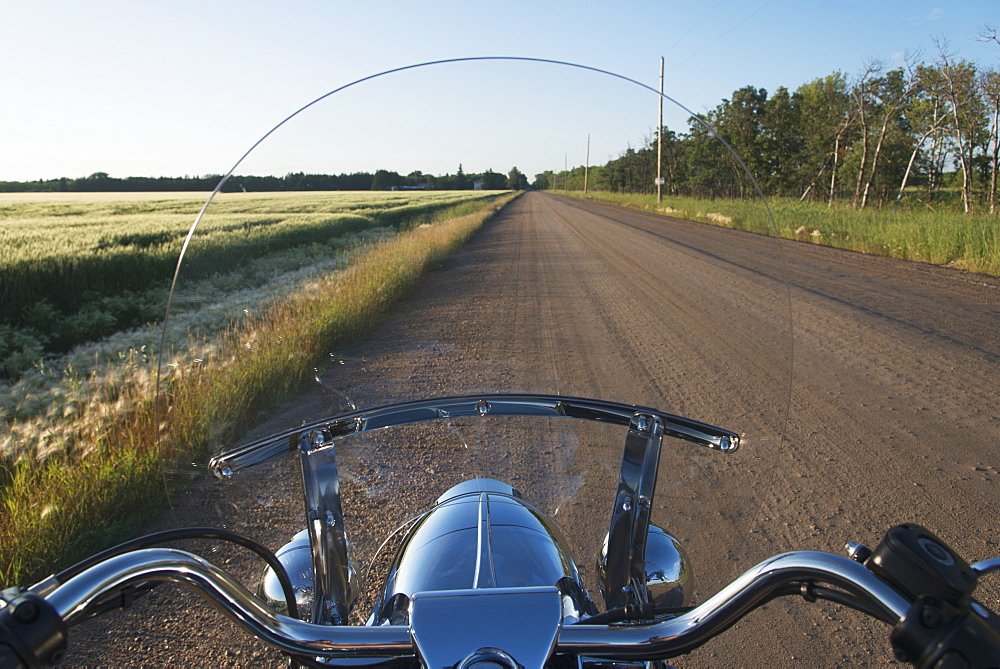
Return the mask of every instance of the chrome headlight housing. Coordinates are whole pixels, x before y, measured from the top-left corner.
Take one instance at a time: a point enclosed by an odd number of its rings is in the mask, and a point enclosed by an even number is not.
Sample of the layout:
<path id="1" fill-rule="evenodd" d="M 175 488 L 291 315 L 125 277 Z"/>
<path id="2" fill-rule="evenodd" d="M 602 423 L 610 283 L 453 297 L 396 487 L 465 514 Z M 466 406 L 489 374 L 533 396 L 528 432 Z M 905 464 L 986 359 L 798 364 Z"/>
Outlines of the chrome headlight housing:
<path id="1" fill-rule="evenodd" d="M 693 574 L 684 549 L 678 541 L 662 529 L 651 525 L 647 537 L 644 566 L 646 585 L 655 611 L 659 612 L 672 608 L 687 606 L 690 602 L 694 588 Z"/>
<path id="2" fill-rule="evenodd" d="M 276 557 L 286 569 L 294 591 L 300 619 L 310 621 L 314 590 L 314 575 L 308 533 L 304 530 L 295 535 L 292 540 L 276 552 Z M 288 614 L 287 603 L 278 579 L 273 570 L 269 567 L 265 570 L 256 593 L 274 610 L 284 615 Z"/>
<path id="3" fill-rule="evenodd" d="M 655 613 L 665 613 L 674 608 L 687 606 L 691 600 L 694 587 L 693 574 L 684 549 L 678 541 L 659 527 L 650 524 L 645 545 L 644 570 L 645 585 Z M 610 535 L 606 535 L 597 564 L 597 576 L 601 592 L 604 593 L 606 586 L 606 570 L 608 561 L 609 539 Z"/>

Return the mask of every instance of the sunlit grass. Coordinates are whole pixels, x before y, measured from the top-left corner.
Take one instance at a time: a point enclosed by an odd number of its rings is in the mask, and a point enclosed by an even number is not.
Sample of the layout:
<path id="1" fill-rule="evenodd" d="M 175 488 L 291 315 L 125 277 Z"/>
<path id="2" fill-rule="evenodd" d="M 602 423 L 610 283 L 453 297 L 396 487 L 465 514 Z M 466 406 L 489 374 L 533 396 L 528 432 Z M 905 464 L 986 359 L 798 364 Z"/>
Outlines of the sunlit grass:
<path id="1" fill-rule="evenodd" d="M 119 365 L 95 365 L 87 374 L 63 371 L 61 381 L 50 388 L 50 403 L 40 402 L 43 412 L 8 420 L 5 447 L 17 455 L 7 458 L 0 498 L 0 583 L 23 583 L 67 564 L 134 529 L 162 497 L 160 455 L 186 460 L 203 456 L 210 438 L 253 418 L 264 403 L 294 392 L 328 351 L 359 338 L 382 318 L 390 305 L 414 286 L 424 271 L 463 243 L 506 201 L 493 198 L 446 208 L 449 217 L 443 221 L 425 210 L 395 223 L 406 232 L 380 239 L 360 240 L 346 263 L 334 264 L 325 275 L 292 269 L 281 276 L 292 277 L 281 298 L 233 326 L 220 322 L 208 330 L 223 328 L 219 337 L 200 327 L 198 337 L 189 341 L 190 351 L 174 351 L 175 371 L 167 381 L 161 412 L 170 417 L 161 452 L 157 447 L 151 355 L 147 349 L 132 346 Z M 197 311 L 178 317 L 177 328 L 184 328 Z"/>
<path id="2" fill-rule="evenodd" d="M 804 203 L 787 199 L 772 199 L 767 203 L 774 217 L 773 226 L 759 202 L 720 199 L 710 200 L 664 197 L 662 203 L 657 203 L 655 196 L 627 195 L 591 191 L 588 198 L 701 222 L 900 259 L 946 265 L 981 273 L 1000 275 L 1000 217 L 988 215 L 965 215 L 959 212 L 938 211 L 922 208 L 893 211 L 872 208 L 860 211 L 842 206 L 828 207 L 824 204 Z M 579 196 L 583 193 L 567 193 Z"/>
<path id="3" fill-rule="evenodd" d="M 68 352 L 77 346 L 156 319 L 162 312 L 164 291 L 189 226 L 203 200 L 190 196 L 117 199 L 89 194 L 55 197 L 21 194 L 0 199 L 0 381 L 14 379 L 41 359 Z M 188 251 L 186 272 L 193 277 L 205 277 L 234 269 L 284 250 L 336 245 L 340 239 L 374 229 L 416 224 L 444 208 L 490 196 L 479 191 L 423 192 L 219 194 L 201 225 L 197 243 Z"/>
<path id="4" fill-rule="evenodd" d="M 73 321 L 44 297 L 25 307 L 34 316 L 47 321 L 19 329 L 2 323 L 17 306 L 3 300 L 0 334 L 0 365 L 13 366 L 12 359 L 23 357 L 17 377 L 0 374 L 0 486 L 12 463 L 25 458 L 37 462 L 55 453 L 75 458 L 94 446 L 94 435 L 87 417 L 99 416 L 108 406 L 104 399 L 124 383 L 124 378 L 148 369 L 158 343 L 155 324 L 164 311 L 167 283 L 188 226 L 202 202 L 189 197 L 118 200 L 90 194 L 50 198 L 19 198 L 16 204 L 22 218 L 10 214 L 0 222 L 0 230 L 18 230 L 18 222 L 39 222 L 35 214 L 52 206 L 72 207 L 72 214 L 58 218 L 97 230 L 92 234 L 71 234 L 49 220 L 49 242 L 21 248 L 21 258 L 40 253 L 44 261 L 30 267 L 31 282 L 42 295 L 54 293 L 81 304 L 77 315 L 108 323 L 113 333 L 80 343 L 61 356 L 49 355 L 34 339 L 47 337 L 57 325 Z M 452 217 L 480 209 L 494 195 L 466 191 L 419 193 L 358 193 L 238 194 L 221 196 L 201 223 L 185 260 L 184 280 L 175 301 L 173 329 L 184 332 L 195 327 L 202 332 L 215 332 L 227 324 L 228 314 L 190 309 L 221 293 L 255 304 L 265 283 L 270 294 L 277 278 L 291 286 L 344 265 L 356 250 L 408 227 L 432 221 L 443 212 Z M 90 263 L 96 277 L 49 283 L 39 265 L 58 265 L 64 257 L 82 271 L 81 263 Z M 125 301 L 143 304 L 145 318 L 139 324 L 118 329 L 115 317 L 106 312 Z M 107 238 L 137 238 L 145 236 L 172 238 L 155 249 L 110 244 L 108 255 L 94 252 Z M 102 297 L 87 289 L 88 281 L 108 283 L 108 291 L 119 294 Z M 124 296 L 125 276 L 152 287 Z M 169 223 L 161 215 L 164 210 L 176 210 L 184 222 Z M 117 256 L 138 268 L 117 267 L 110 261 Z M 7 242 L 31 240 L 31 236 L 11 234 Z M 0 266 L 0 277 L 11 278 L 10 266 Z"/>

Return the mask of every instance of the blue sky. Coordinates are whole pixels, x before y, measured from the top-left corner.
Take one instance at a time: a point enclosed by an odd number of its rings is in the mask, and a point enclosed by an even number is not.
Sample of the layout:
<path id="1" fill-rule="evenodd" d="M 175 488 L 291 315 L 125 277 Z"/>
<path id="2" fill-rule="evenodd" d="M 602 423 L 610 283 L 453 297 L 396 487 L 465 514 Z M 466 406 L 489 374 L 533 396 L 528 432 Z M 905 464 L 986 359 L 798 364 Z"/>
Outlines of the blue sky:
<path id="1" fill-rule="evenodd" d="M 850 75 L 873 57 L 900 66 L 906 52 L 921 52 L 926 61 L 936 58 L 935 39 L 947 39 L 953 52 L 984 67 L 1000 67 L 1000 45 L 974 41 L 983 24 L 1000 25 L 998 0 L 744 0 L 572 2 L 357 2 L 325 0 L 276 2 L 114 0 L 7 2 L 0 9 L 0 180 L 76 177 L 102 170 L 118 177 L 223 173 L 269 128 L 303 104 L 340 85 L 386 69 L 433 60 L 479 56 L 521 56 L 569 61 L 608 70 L 656 87 L 660 55 L 666 58 L 666 93 L 696 112 L 712 108 L 739 87 L 791 88 L 838 70 Z M 377 168 L 438 173 L 519 167 L 527 174 L 583 163 L 589 134 L 591 163 L 602 163 L 652 133 L 656 123 L 656 96 L 612 79 L 563 67 L 507 62 L 482 62 L 430 67 L 383 77 L 340 93 L 289 124 L 236 171 L 247 173 L 372 171 Z M 683 130 L 685 113 L 667 109 L 666 124 Z"/>

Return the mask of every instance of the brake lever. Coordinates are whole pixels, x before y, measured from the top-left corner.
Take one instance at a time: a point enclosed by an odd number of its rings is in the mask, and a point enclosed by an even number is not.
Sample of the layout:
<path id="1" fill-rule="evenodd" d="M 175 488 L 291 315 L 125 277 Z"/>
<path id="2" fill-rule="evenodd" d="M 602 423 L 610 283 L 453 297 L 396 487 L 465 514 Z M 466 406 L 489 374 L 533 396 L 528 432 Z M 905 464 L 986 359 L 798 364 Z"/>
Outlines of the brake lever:
<path id="1" fill-rule="evenodd" d="M 996 571 L 1000 571 L 1000 557 L 989 559 L 977 562 L 971 565 L 971 568 L 979 577 Z"/>

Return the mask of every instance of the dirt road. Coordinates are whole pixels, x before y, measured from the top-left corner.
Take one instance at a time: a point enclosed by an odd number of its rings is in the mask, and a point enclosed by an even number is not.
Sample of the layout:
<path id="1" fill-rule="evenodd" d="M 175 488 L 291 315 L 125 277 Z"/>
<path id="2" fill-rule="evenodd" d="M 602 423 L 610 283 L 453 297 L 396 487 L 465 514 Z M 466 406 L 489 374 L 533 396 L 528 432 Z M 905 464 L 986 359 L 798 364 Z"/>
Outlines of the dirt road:
<path id="1" fill-rule="evenodd" d="M 751 235 L 578 200 L 530 192 L 513 203 L 461 252 L 434 272 L 370 339 L 323 379 L 362 406 L 404 397 L 472 392 L 553 392 L 655 406 L 747 433 L 747 446 L 729 457 L 691 447 L 675 449 L 661 468 L 657 506 L 669 531 L 682 540 L 694 565 L 700 601 L 763 557 L 790 550 L 813 549 L 841 552 L 845 540 L 861 540 L 873 546 L 888 526 L 910 520 L 930 527 L 972 561 L 1000 554 L 1000 445 L 1000 281 L 992 278 Z M 890 662 L 887 628 L 837 607 L 782 599 L 754 613 L 721 638 L 675 663 L 682 667 L 740 663 L 809 666 Z M 186 625 L 151 608 L 80 628 L 78 661 L 137 658 L 144 663 L 173 662 L 253 664 L 276 658 L 260 648 L 227 650 L 230 626 L 213 613 L 204 614 L 203 628 L 188 635 Z M 296 521 L 271 518 L 268 504 L 236 527 L 280 546 Z M 200 521 L 223 512 L 205 491 L 193 493 L 186 507 Z M 794 321 L 794 366 L 789 396 L 788 316 Z M 1000 607 L 995 587 L 984 598 L 994 608 Z M 202 608 L 182 598 L 176 608 Z"/>

